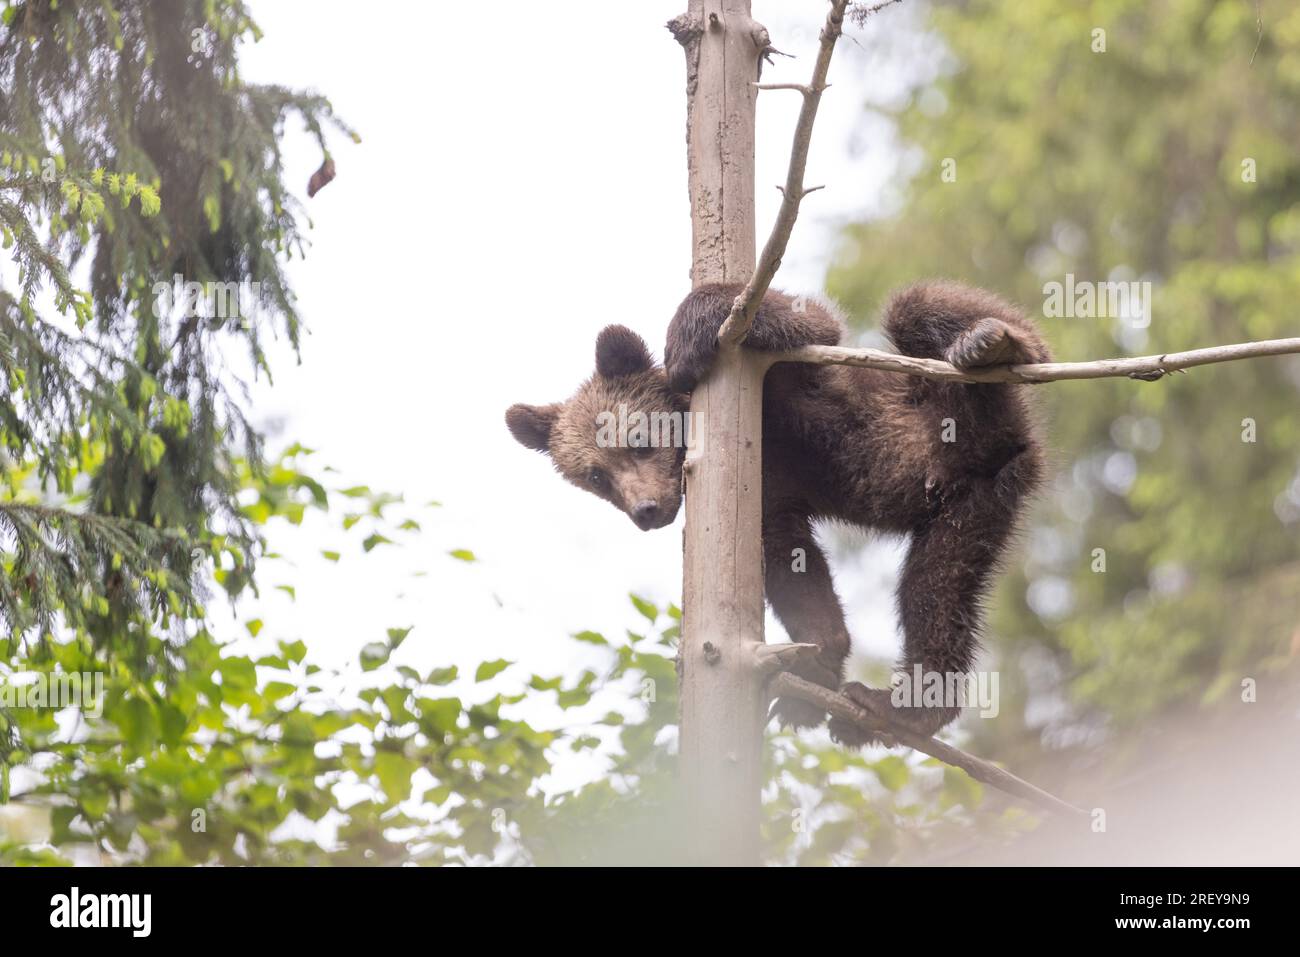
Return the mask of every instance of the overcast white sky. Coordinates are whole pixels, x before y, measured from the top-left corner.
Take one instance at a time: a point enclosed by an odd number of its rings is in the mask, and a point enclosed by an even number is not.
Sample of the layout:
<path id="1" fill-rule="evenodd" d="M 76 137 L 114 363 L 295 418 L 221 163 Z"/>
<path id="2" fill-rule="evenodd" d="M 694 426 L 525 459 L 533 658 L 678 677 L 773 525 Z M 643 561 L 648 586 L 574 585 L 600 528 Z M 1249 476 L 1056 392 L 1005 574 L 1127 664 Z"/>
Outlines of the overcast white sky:
<path id="1" fill-rule="evenodd" d="M 520 0 L 492 4 L 408 3 L 365 7 L 343 2 L 257 2 L 252 9 L 266 36 L 242 56 L 246 78 L 319 89 L 360 133 L 364 143 L 336 142 L 337 180 L 307 204 L 316 224 L 310 256 L 289 269 L 310 334 L 299 366 L 282 356 L 273 388 L 259 394 L 257 412 L 354 480 L 403 494 L 409 502 L 443 501 L 407 549 L 380 549 L 361 560 L 355 535 L 337 566 L 316 558 L 318 548 L 338 548 L 341 535 L 314 527 L 275 540 L 299 566 L 285 578 L 297 587 L 297 603 L 276 592 L 259 609 L 273 637 L 303 637 L 323 664 L 349 661 L 387 625 L 416 625 L 400 656 L 416 668 L 502 656 L 548 674 L 574 668 L 581 653 L 563 636 L 586 628 L 618 633 L 638 620 L 625 595 L 632 590 L 662 604 L 679 599 L 681 580 L 681 525 L 646 534 L 608 505 L 562 482 L 544 457 L 515 444 L 502 420 L 509 404 L 563 399 L 592 371 L 595 333 L 615 320 L 638 330 L 658 353 L 674 306 L 688 290 L 689 222 L 684 153 L 684 57 L 663 24 L 685 8 L 684 0 L 565 3 L 562 15 Z M 875 25 L 841 42 L 818 120 L 806 181 L 829 187 L 809 197 L 777 285 L 819 292 L 838 222 L 869 209 L 900 160 L 864 101 L 897 95 L 914 66 L 883 54 Z M 857 650 L 892 657 L 897 647 L 890 591 L 898 548 L 887 544 L 836 570 L 840 592 L 850 607 Z M 760 243 L 775 213 L 799 97 L 794 93 L 765 93 L 759 107 L 757 183 Z M 754 14 L 795 59 L 778 58 L 765 79 L 802 82 L 809 72 L 824 5 L 803 0 L 758 0 Z M 303 186 L 321 159 L 316 147 L 291 128 L 286 167 Z M 482 560 L 469 566 L 445 555 L 452 548 L 472 548 Z M 893 32 L 914 18 L 905 7 L 889 12 Z"/>

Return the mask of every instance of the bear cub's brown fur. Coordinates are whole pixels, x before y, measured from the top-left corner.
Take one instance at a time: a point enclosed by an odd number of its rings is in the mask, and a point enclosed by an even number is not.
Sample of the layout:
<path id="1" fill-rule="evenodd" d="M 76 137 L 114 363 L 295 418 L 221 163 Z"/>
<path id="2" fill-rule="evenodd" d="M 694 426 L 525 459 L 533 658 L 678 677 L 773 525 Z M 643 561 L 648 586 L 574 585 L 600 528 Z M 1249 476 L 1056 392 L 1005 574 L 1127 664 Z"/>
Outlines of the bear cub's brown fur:
<path id="1" fill-rule="evenodd" d="M 826 561 L 813 536 L 813 521 L 827 519 L 911 536 L 896 598 L 905 639 L 900 670 L 964 675 L 974 663 L 982 603 L 1026 500 L 1042 478 L 1042 445 L 1022 385 L 946 383 L 871 369 L 780 363 L 769 372 L 764 386 L 763 509 L 766 596 L 793 641 L 818 644 L 820 655 L 800 666 L 798 673 L 831 689 L 840 688 L 850 639 Z M 717 284 L 700 286 L 683 301 L 669 325 L 664 368 L 657 367 L 641 337 L 621 326 L 608 326 L 597 339 L 595 374 L 567 401 L 544 406 L 515 405 L 506 413 L 508 426 L 520 443 L 549 454 L 566 479 L 615 504 L 645 530 L 672 523 L 681 502 L 682 447 L 647 444 L 642 433 L 626 444 L 597 438 L 603 413 L 679 414 L 715 357 L 717 333 L 741 287 Z M 989 292 L 949 282 L 919 283 L 895 295 L 885 309 L 884 330 L 901 354 L 948 361 L 961 368 L 1049 361 L 1049 349 L 1027 316 Z M 773 290 L 763 300 L 744 346 L 767 351 L 840 343 L 844 327 L 830 307 Z M 929 735 L 954 719 L 956 707 L 896 709 L 893 718 Z M 825 716 L 803 701 L 782 699 L 775 709 L 784 723 L 798 727 L 818 725 Z M 890 692 L 853 682 L 841 690 L 870 710 L 890 707 Z M 874 740 L 851 726 L 831 720 L 832 735 L 850 746 Z"/>

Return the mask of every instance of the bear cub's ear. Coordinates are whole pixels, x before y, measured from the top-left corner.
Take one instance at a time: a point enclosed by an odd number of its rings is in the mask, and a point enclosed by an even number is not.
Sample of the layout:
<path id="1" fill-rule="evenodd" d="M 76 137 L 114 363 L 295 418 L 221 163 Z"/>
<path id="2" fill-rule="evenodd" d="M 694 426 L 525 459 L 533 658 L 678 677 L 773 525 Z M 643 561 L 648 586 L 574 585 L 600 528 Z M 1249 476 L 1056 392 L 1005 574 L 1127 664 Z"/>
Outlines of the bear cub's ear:
<path id="1" fill-rule="evenodd" d="M 643 339 L 635 332 L 622 325 L 610 325 L 601 331 L 596 342 L 596 370 L 604 378 L 615 378 L 645 372 L 653 367 L 653 359 Z"/>
<path id="2" fill-rule="evenodd" d="M 532 406 L 524 404 L 515 404 L 507 410 L 506 419 L 508 427 L 515 438 L 524 446 L 542 452 L 549 452 L 551 430 L 557 419 L 561 406 L 557 403 L 543 406 Z"/>

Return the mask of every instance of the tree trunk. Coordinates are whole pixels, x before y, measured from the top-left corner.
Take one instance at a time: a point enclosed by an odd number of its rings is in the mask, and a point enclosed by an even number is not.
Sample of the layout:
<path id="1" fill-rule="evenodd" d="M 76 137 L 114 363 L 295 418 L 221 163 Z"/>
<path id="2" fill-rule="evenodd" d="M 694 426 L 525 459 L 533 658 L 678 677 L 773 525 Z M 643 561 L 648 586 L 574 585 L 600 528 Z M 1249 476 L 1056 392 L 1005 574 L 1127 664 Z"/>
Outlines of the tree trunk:
<path id="1" fill-rule="evenodd" d="M 755 651 L 763 642 L 763 587 L 761 461 L 762 361 L 737 346 L 722 347 L 711 373 L 694 391 L 691 407 L 696 444 L 687 454 L 681 688 L 680 764 L 691 829 L 689 846 L 699 864 L 758 864 L 762 720 L 766 705 Z M 688 81 L 688 162 L 693 231 L 692 283 L 748 282 L 755 268 L 754 175 L 754 127 L 759 59 L 766 34 L 750 17 L 750 0 L 691 0 L 689 11 L 669 25 L 686 50 Z"/>

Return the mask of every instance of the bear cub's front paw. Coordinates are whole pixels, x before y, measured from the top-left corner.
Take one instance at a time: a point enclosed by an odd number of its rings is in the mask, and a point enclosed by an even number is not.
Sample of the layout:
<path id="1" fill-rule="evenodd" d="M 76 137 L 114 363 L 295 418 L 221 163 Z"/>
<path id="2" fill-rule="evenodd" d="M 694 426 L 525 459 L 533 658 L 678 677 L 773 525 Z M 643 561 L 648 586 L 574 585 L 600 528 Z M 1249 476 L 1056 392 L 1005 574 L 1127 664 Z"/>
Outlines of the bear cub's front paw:
<path id="1" fill-rule="evenodd" d="M 820 706 L 799 698 L 781 697 L 776 700 L 769 714 L 769 721 L 772 716 L 777 717 L 781 727 L 796 730 L 818 727 L 825 722 L 827 714 Z M 817 657 L 801 660 L 791 670 L 792 674 L 832 691 L 838 690 L 841 681 L 844 656 L 824 649 Z"/>
<path id="2" fill-rule="evenodd" d="M 691 393 L 708 371 L 717 354 L 716 337 L 706 346 L 689 345 L 684 348 L 669 348 L 665 355 L 665 367 L 669 386 L 675 393 L 686 394 Z"/>

